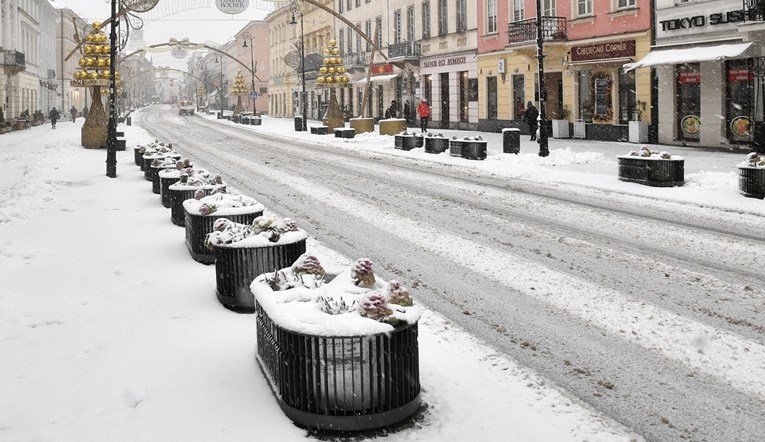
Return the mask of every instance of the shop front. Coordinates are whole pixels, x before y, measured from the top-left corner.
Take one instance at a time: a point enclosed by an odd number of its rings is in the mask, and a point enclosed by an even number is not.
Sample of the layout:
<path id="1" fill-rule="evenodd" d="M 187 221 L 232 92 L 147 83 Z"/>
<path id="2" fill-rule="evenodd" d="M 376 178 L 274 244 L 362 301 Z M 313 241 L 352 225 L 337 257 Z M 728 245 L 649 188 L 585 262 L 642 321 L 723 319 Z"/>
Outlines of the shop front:
<path id="1" fill-rule="evenodd" d="M 437 57 L 420 59 L 420 95 L 428 100 L 431 107 L 431 127 L 436 128 L 474 130 L 478 128 L 478 109 L 479 103 L 477 57 L 475 52 L 444 55 Z"/>
<path id="2" fill-rule="evenodd" d="M 649 42 L 647 34 L 640 34 L 618 40 L 574 45 L 569 48 L 569 60 L 566 64 L 567 76 L 574 78 L 571 85 L 572 107 L 571 112 L 573 120 L 586 123 L 586 139 L 607 141 L 627 141 L 629 137 L 629 121 L 649 121 L 650 83 L 648 75 L 637 76 L 635 72 L 623 70 L 625 64 L 633 62 L 640 51 L 648 52 Z"/>
<path id="3" fill-rule="evenodd" d="M 765 102 L 765 70 L 760 46 L 740 30 L 745 17 L 740 5 L 718 2 L 694 6 L 657 9 L 657 40 L 650 53 L 627 68 L 639 72 L 654 69 L 657 77 L 658 109 L 658 143 L 711 147 L 748 146 L 754 142 L 755 128 L 763 125 Z"/>

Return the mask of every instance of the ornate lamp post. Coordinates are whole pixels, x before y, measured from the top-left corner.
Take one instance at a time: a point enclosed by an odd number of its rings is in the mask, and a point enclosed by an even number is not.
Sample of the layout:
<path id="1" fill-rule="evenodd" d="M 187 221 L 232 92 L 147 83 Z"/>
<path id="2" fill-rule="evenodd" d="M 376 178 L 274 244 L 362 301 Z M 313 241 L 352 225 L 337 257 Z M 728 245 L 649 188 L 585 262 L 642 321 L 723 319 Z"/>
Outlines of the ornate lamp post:
<path id="1" fill-rule="evenodd" d="M 539 127 L 540 133 L 538 138 L 539 146 L 539 156 L 544 157 L 549 156 L 548 141 L 548 135 L 546 129 L 546 117 L 545 113 L 546 105 L 546 89 L 544 79 L 544 68 L 543 63 L 544 57 L 543 48 L 544 36 L 542 18 L 541 0 L 536 0 L 537 50 L 539 85 L 539 117 L 540 123 Z"/>
<path id="2" fill-rule="evenodd" d="M 255 73 L 256 73 L 254 60 L 253 49 L 253 39 L 252 35 L 248 32 L 243 32 L 242 36 L 244 40 L 243 47 L 248 47 L 248 39 L 251 57 L 251 91 L 250 96 L 252 100 L 253 114 L 257 113 L 256 112 L 256 102 L 257 94 L 255 90 Z"/>
<path id="3" fill-rule="evenodd" d="M 292 14 L 292 19 L 290 24 L 295 25 L 297 24 L 295 14 L 300 14 L 300 42 L 299 46 L 300 54 L 300 59 L 302 92 L 301 96 L 302 114 L 302 131 L 307 131 L 307 116 L 306 93 L 305 68 L 304 32 L 303 14 L 299 11 L 296 3 L 292 3 L 290 6 L 290 10 Z"/>
<path id="4" fill-rule="evenodd" d="M 216 55 L 216 62 L 220 63 L 220 72 L 218 92 L 219 97 L 218 98 L 219 104 L 219 108 L 222 114 L 224 108 L 223 93 L 224 89 L 223 74 L 223 57 Z"/>

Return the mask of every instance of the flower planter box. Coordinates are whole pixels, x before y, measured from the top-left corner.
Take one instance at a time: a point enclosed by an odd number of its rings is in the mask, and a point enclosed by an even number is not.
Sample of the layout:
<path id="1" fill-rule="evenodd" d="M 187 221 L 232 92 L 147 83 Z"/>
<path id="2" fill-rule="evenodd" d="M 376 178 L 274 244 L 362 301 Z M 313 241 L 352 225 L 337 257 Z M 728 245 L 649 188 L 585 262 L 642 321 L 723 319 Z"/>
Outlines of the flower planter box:
<path id="1" fill-rule="evenodd" d="M 262 123 L 262 119 L 259 117 L 250 117 L 249 121 L 250 125 L 261 125 Z"/>
<path id="2" fill-rule="evenodd" d="M 310 128 L 310 132 L 311 134 L 322 135 L 327 135 L 328 133 L 328 126 L 311 126 Z"/>
<path id="3" fill-rule="evenodd" d="M 143 153 L 140 151 L 141 147 L 137 145 L 134 149 L 134 161 L 137 166 L 143 167 Z"/>
<path id="4" fill-rule="evenodd" d="M 433 136 L 433 137 L 427 135 L 424 139 L 424 148 L 426 153 L 439 154 L 445 152 L 449 149 L 449 139 L 444 137 Z"/>
<path id="5" fill-rule="evenodd" d="M 398 134 L 394 136 L 394 148 L 401 150 L 413 150 L 416 146 L 416 138 L 412 135 L 404 135 Z"/>
<path id="6" fill-rule="evenodd" d="M 415 139 L 415 146 L 416 148 L 420 148 L 424 147 L 424 134 L 416 134 L 414 135 Z"/>
<path id="7" fill-rule="evenodd" d="M 254 219 L 262 215 L 265 209 L 263 205 L 248 197 L 237 195 L 218 194 L 201 200 L 191 199 L 184 201 L 186 244 L 190 254 L 195 261 L 205 264 L 213 264 L 215 260 L 215 251 L 205 246 L 205 238 L 207 234 L 213 231 L 214 222 L 220 218 L 225 218 L 231 221 L 242 224 L 251 224 Z M 200 205 L 208 204 L 207 199 L 215 199 L 215 197 L 223 199 L 230 199 L 242 198 L 252 205 L 237 207 L 218 207 L 215 212 L 204 215 L 200 213 Z"/>
<path id="8" fill-rule="evenodd" d="M 216 295 L 219 302 L 225 307 L 236 312 L 255 313 L 255 303 L 253 295 L 250 289 L 250 284 L 258 275 L 290 265 L 306 251 L 306 236 L 304 232 L 293 242 L 279 243 L 253 247 L 223 244 L 214 246 L 216 274 Z"/>
<path id="9" fill-rule="evenodd" d="M 181 155 L 177 153 L 173 153 L 171 154 L 163 154 L 143 155 L 143 163 L 144 179 L 148 181 L 153 181 L 153 176 L 154 170 L 152 170 L 151 165 L 154 159 L 159 159 L 161 160 L 169 157 L 178 160 L 181 158 Z"/>
<path id="10" fill-rule="evenodd" d="M 157 166 L 151 165 L 150 168 L 152 169 L 150 174 L 152 178 L 152 192 L 156 194 L 161 194 L 161 187 L 159 173 L 164 170 L 170 170 L 174 169 L 177 170 L 175 166 Z"/>
<path id="11" fill-rule="evenodd" d="M 276 399 L 284 413 L 295 422 L 306 427 L 325 430 L 354 431 L 383 427 L 403 420 L 415 413 L 420 405 L 419 357 L 417 337 L 418 323 L 397 327 L 391 332 L 362 336 L 315 336 L 298 333 L 282 328 L 270 318 L 259 303 L 257 309 L 257 361 L 269 384 Z"/>
<path id="12" fill-rule="evenodd" d="M 257 359 L 277 401 L 287 416 L 300 425 L 320 430 L 355 431 L 384 427 L 405 419 L 416 412 L 420 403 L 418 323 L 422 310 L 397 281 L 385 282 L 373 276 L 371 260 L 360 259 L 348 269 L 335 268 L 327 281 L 325 271 L 314 256 L 303 256 L 290 267 L 259 276 L 250 286 L 256 300 Z"/>
<path id="13" fill-rule="evenodd" d="M 352 128 L 335 128 L 334 133 L 336 138 L 344 138 L 351 139 L 355 137 L 355 134 L 356 130 Z"/>
<path id="14" fill-rule="evenodd" d="M 635 182 L 640 184 L 658 187 L 663 187 L 682 186 L 684 183 L 684 159 L 667 159 L 633 156 L 618 156 L 618 179 L 622 181 Z"/>
<path id="15" fill-rule="evenodd" d="M 177 183 L 180 179 L 180 170 L 176 169 L 167 169 L 158 171 L 158 175 L 160 184 L 160 193 L 162 205 L 166 208 L 171 208 L 171 194 L 169 187 L 173 184 Z"/>
<path id="16" fill-rule="evenodd" d="M 761 167 L 739 166 L 739 189 L 742 194 L 747 197 L 757 198 L 761 199 L 765 198 L 765 168 Z"/>
<path id="17" fill-rule="evenodd" d="M 484 140 L 472 139 L 449 139 L 449 150 L 451 156 L 457 156 L 474 160 L 482 160 L 486 158 L 487 142 Z"/>
<path id="18" fill-rule="evenodd" d="M 520 129 L 516 128 L 502 128 L 503 142 L 503 153 L 518 154 L 520 153 L 520 137 L 521 133 Z"/>
<path id="19" fill-rule="evenodd" d="M 407 127 L 405 119 L 384 119 L 379 121 L 379 127 L 378 125 L 380 135 L 395 135 L 400 133 L 406 131 Z"/>
<path id="20" fill-rule="evenodd" d="M 210 194 L 215 186 L 210 185 L 206 186 L 189 186 L 179 183 L 175 183 L 168 187 L 170 195 L 171 220 L 173 224 L 181 227 L 185 227 L 185 211 L 183 207 L 183 202 L 188 199 L 193 199 L 194 195 L 197 190 L 203 190 L 207 196 Z"/>

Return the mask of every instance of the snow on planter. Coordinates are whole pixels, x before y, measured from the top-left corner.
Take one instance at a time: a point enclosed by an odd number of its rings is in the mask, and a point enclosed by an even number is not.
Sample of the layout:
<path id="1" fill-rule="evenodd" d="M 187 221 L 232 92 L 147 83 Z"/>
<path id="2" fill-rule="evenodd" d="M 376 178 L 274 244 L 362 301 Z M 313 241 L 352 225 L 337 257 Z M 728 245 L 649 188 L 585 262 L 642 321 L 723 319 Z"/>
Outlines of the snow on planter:
<path id="1" fill-rule="evenodd" d="M 265 207 L 252 198 L 241 194 L 217 193 L 205 197 L 202 191 L 192 199 L 188 199 L 183 202 L 183 206 L 185 215 L 186 245 L 193 259 L 200 263 L 211 264 L 215 261 L 214 251 L 205 245 L 205 239 L 207 234 L 212 232 L 214 223 L 219 218 L 225 218 L 238 224 L 250 224 L 258 217 L 262 215 Z"/>
<path id="2" fill-rule="evenodd" d="M 236 223 L 226 218 L 219 218 L 213 224 L 213 231 L 206 236 L 205 245 L 214 250 L 216 271 L 217 299 L 226 307 L 235 311 L 252 313 L 255 309 L 254 299 L 250 289 L 250 284 L 260 274 L 290 265 L 301 255 L 305 253 L 307 233 L 298 227 L 294 220 L 275 217 L 271 213 L 254 219 L 251 224 Z"/>
<path id="3" fill-rule="evenodd" d="M 142 154 L 143 163 L 141 168 L 144 172 L 144 176 L 147 181 L 151 181 L 151 170 L 150 166 L 153 160 L 158 159 L 163 159 L 167 157 L 171 157 L 179 160 L 182 156 L 181 154 L 173 150 L 172 143 L 165 145 L 162 143 L 146 146 Z"/>
<path id="4" fill-rule="evenodd" d="M 179 160 L 174 157 L 165 157 L 163 158 L 157 158 L 152 161 L 150 165 L 150 174 L 152 182 L 152 191 L 156 194 L 161 194 L 161 186 L 159 174 L 160 171 L 169 169 L 180 170 L 186 168 L 193 167 L 193 165 L 188 158 Z"/>
<path id="5" fill-rule="evenodd" d="M 684 158 L 678 156 L 674 156 L 666 152 L 659 152 L 651 151 L 647 146 L 642 146 L 639 151 L 632 151 L 627 155 L 618 157 L 619 170 L 618 175 L 619 180 L 633 182 L 646 185 L 659 187 L 682 186 L 684 183 Z"/>
<path id="6" fill-rule="evenodd" d="M 250 287 L 256 298 L 258 362 L 276 398 L 285 414 L 297 423 L 311 428 L 346 431 L 362 430 L 387 426 L 407 418 L 418 409 L 420 402 L 419 355 L 417 339 L 419 319 L 424 309 L 416 304 L 407 290 L 397 281 L 386 282 L 375 277 L 369 259 L 358 259 L 353 265 L 338 272 L 326 274 L 316 257 L 303 255 L 290 267 L 258 276 Z"/>
<path id="7" fill-rule="evenodd" d="M 747 155 L 747 159 L 738 165 L 739 173 L 739 189 L 744 196 L 762 199 L 765 198 L 765 158 L 761 157 L 757 152 L 752 152 Z"/>
<path id="8" fill-rule="evenodd" d="M 167 187 L 170 193 L 171 222 L 176 225 L 183 227 L 185 226 L 185 217 L 184 213 L 183 202 L 188 199 L 194 198 L 197 191 L 201 191 L 205 195 L 212 193 L 217 189 L 221 193 L 226 193 L 225 184 L 220 175 L 213 174 L 204 169 L 189 168 L 185 168 L 180 171 L 179 181 Z"/>

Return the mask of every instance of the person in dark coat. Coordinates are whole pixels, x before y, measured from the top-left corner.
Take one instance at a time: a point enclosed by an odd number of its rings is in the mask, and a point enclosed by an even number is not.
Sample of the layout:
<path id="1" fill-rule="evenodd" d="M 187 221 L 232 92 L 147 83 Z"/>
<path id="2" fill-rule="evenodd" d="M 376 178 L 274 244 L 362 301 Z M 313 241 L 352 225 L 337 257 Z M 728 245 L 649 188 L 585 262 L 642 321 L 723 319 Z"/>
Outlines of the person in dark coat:
<path id="1" fill-rule="evenodd" d="M 539 113 L 537 109 L 533 104 L 532 101 L 528 101 L 526 109 L 524 112 L 523 120 L 528 124 L 531 136 L 530 141 L 536 140 L 536 135 L 538 127 L 538 121 Z"/>
<path id="2" fill-rule="evenodd" d="M 78 112 L 75 106 L 73 105 L 70 109 L 70 114 L 72 119 L 72 123 L 76 121 L 77 114 Z"/>
<path id="3" fill-rule="evenodd" d="M 55 129 L 57 120 L 61 117 L 56 107 L 52 107 L 54 108 L 49 112 L 49 119 L 51 120 L 52 128 Z"/>
<path id="4" fill-rule="evenodd" d="M 385 111 L 385 119 L 393 118 L 397 118 L 398 113 L 398 109 L 396 100 L 392 100 L 391 103 L 390 107 Z"/>

